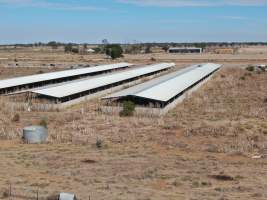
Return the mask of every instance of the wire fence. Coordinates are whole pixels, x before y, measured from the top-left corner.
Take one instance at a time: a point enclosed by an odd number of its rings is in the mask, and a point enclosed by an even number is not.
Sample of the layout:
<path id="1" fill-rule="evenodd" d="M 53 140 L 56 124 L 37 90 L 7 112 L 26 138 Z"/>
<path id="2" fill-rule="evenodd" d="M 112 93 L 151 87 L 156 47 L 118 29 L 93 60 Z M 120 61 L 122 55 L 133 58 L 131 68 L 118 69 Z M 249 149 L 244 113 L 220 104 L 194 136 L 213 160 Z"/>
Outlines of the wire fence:
<path id="1" fill-rule="evenodd" d="M 46 193 L 44 192 L 40 192 L 39 188 L 38 187 L 34 188 L 26 187 L 15 187 L 14 185 L 10 184 L 9 183 L 8 187 L 2 189 L 2 195 L 1 193 L 2 199 L 13 200 L 21 200 L 19 199 L 28 200 L 42 200 L 47 199 L 48 196 L 44 194 Z"/>
<path id="2" fill-rule="evenodd" d="M 58 200 L 59 198 L 59 194 L 61 194 L 57 191 L 49 191 L 42 189 L 37 186 L 38 187 L 17 187 L 11 184 L 10 184 L 4 188 L 1 188 L 1 190 L 0 199 L 11 200 Z M 87 200 L 91 200 L 91 196 L 89 196 L 85 199 Z M 83 200 L 79 198 L 77 198 L 80 200 Z"/>

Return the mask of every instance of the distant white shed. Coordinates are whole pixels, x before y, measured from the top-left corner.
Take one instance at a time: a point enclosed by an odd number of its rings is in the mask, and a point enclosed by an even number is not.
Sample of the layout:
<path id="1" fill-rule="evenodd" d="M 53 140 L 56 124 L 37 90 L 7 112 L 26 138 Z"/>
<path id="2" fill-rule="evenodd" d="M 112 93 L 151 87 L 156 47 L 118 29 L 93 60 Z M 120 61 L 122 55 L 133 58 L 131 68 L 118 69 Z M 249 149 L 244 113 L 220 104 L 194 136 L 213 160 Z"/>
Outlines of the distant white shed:
<path id="1" fill-rule="evenodd" d="M 95 53 L 95 50 L 90 48 L 91 49 L 86 49 L 86 52 L 89 53 Z"/>

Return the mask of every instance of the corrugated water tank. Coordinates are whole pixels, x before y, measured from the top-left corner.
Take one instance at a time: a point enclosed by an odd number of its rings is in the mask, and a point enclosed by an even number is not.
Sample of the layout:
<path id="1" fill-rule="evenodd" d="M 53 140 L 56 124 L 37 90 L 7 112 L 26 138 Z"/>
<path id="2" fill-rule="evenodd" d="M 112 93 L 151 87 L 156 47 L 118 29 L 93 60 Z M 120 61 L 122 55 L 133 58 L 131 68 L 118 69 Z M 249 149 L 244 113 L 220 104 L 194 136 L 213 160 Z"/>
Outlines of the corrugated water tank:
<path id="1" fill-rule="evenodd" d="M 30 127 L 25 127 L 23 130 L 23 138 L 25 141 L 26 142 L 30 144 L 36 144 L 45 143 L 47 139 L 48 135 L 48 129 L 42 126 L 28 126 Z"/>
<path id="2" fill-rule="evenodd" d="M 76 196 L 74 194 L 64 193 L 60 193 L 59 198 L 59 200 L 77 200 Z"/>

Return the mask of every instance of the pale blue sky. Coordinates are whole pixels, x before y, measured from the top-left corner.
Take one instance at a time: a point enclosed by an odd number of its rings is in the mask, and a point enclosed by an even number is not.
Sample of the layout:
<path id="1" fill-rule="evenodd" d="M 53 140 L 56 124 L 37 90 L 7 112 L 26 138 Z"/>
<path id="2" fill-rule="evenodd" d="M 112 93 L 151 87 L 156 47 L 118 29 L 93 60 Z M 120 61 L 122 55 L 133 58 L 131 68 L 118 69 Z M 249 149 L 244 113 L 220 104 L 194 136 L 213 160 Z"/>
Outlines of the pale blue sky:
<path id="1" fill-rule="evenodd" d="M 45 42 L 53 40 L 64 42 L 94 43 L 98 43 L 105 38 L 112 42 L 131 42 L 135 41 L 146 42 L 182 42 L 223 41 L 227 42 L 238 41 L 262 41 L 267 42 L 267 0 L 0 0 L 0 44 L 17 43 Z"/>

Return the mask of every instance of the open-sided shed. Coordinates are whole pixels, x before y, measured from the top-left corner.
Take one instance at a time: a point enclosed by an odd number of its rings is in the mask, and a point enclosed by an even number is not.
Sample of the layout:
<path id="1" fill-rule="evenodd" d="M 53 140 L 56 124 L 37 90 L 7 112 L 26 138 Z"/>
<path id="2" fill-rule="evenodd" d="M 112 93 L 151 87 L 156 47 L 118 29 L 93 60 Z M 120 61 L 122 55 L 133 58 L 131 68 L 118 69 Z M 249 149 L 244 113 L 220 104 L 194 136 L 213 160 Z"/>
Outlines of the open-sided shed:
<path id="1" fill-rule="evenodd" d="M 173 67 L 176 65 L 173 63 L 159 63 L 161 64 L 156 64 L 133 69 L 111 74 L 108 74 L 101 76 L 85 80 L 69 83 L 63 84 L 58 86 L 50 87 L 43 89 L 37 89 L 32 91 L 32 93 L 36 94 L 41 97 L 45 97 L 50 99 L 58 103 L 61 103 L 73 100 L 87 95 L 91 95 L 100 91 L 107 89 L 126 83 L 133 81 L 137 79 L 155 74 Z"/>
<path id="2" fill-rule="evenodd" d="M 0 94 L 3 94 L 13 92 L 17 90 L 37 87 L 42 86 L 49 84 L 56 83 L 73 80 L 81 77 L 94 75 L 114 70 L 119 69 L 125 68 L 130 66 L 133 64 L 125 63 L 116 63 L 118 64 L 100 65 L 101 66 L 88 67 L 79 69 L 65 70 L 63 71 L 46 73 L 33 75 L 14 78 L 4 80 L 0 80 Z"/>
<path id="3" fill-rule="evenodd" d="M 151 105 L 163 107 L 167 106 L 169 104 L 181 96 L 187 91 L 194 87 L 206 79 L 222 66 L 218 64 L 209 63 L 205 64 L 194 65 L 189 67 L 166 75 L 129 88 L 112 94 L 107 96 L 102 99 L 106 100 L 117 101 L 121 101 L 130 100 L 139 105 Z"/>

